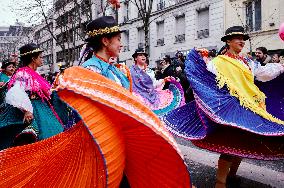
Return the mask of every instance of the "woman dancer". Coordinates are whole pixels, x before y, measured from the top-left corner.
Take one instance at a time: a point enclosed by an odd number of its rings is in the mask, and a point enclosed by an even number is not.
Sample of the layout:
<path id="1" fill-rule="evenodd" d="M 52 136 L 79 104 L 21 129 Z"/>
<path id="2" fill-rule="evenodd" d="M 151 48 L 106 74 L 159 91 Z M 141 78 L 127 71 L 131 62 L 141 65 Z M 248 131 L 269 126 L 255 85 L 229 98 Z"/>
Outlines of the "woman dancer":
<path id="1" fill-rule="evenodd" d="M 118 25 L 112 16 L 104 16 L 90 22 L 87 26 L 87 34 L 88 38 L 86 39 L 87 45 L 84 51 L 83 50 L 81 61 L 83 61 L 82 67 L 89 69 L 102 75 L 114 81 L 125 88 L 130 89 L 129 76 L 127 79 L 127 75 L 114 65 L 110 60 L 112 58 L 118 58 L 119 54 L 122 47 L 121 40 L 121 32 Z"/>
<path id="2" fill-rule="evenodd" d="M 37 68 L 42 65 L 43 60 L 42 57 L 43 50 L 39 49 L 37 45 L 33 44 L 27 44 L 20 48 L 20 57 L 22 65 L 12 77 L 8 84 L 8 90 L 5 99 L 6 105 L 0 117 L 1 136 L 1 141 L 0 145 L 2 150 L 8 147 L 31 143 L 48 138 L 63 131 L 63 125 L 61 124 L 59 119 L 49 102 L 51 93 L 49 83 L 36 72 Z"/>
<path id="3" fill-rule="evenodd" d="M 184 99 L 183 90 L 181 86 L 175 79 L 171 77 L 167 77 L 164 79 L 157 80 L 146 73 L 147 64 L 146 63 L 148 54 L 141 49 L 135 51 L 132 57 L 134 58 L 134 65 L 131 66 L 130 71 L 132 79 L 132 83 L 133 93 L 147 106 L 155 113 L 159 116 L 163 116 L 174 109 L 183 105 L 184 105 Z M 163 88 L 166 82 L 171 82 L 169 89 L 163 91 Z"/>
<path id="4" fill-rule="evenodd" d="M 225 35 L 221 40 L 225 42 L 227 47 L 223 55 L 219 55 L 211 61 L 206 64 L 197 50 L 193 49 L 188 55 L 186 63 L 186 72 L 194 92 L 195 97 L 195 101 L 170 113 L 164 120 L 172 132 L 184 138 L 191 140 L 196 146 L 221 153 L 218 163 L 217 180 L 216 187 L 225 187 L 228 176 L 235 176 L 242 157 L 267 160 L 280 159 L 284 158 L 284 150 L 282 149 L 284 145 L 284 121 L 268 113 L 266 110 L 265 96 L 254 83 L 254 67 L 252 63 L 239 55 L 245 44 L 244 41 L 249 39 L 248 35 L 244 33 L 244 29 L 240 26 L 235 26 L 227 29 Z M 261 79 L 261 74 L 257 76 Z"/>

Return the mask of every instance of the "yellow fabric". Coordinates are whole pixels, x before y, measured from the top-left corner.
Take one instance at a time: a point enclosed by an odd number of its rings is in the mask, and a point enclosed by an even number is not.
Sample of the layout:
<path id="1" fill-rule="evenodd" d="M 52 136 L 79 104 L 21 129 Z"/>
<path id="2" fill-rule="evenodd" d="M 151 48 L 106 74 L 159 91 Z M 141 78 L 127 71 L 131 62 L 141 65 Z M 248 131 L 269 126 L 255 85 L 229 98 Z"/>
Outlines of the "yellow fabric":
<path id="1" fill-rule="evenodd" d="M 284 125 L 284 121 L 281 120 L 274 117 L 266 111 L 265 106 L 265 99 L 266 97 L 264 93 L 260 91 L 258 87 L 254 83 L 254 77 L 251 71 L 244 65 L 237 60 L 224 55 L 220 55 L 212 60 L 217 73 L 216 78 L 218 83 L 218 87 L 221 88 L 226 85 L 231 95 L 239 99 L 241 105 L 247 108 L 266 119 L 276 123 Z"/>

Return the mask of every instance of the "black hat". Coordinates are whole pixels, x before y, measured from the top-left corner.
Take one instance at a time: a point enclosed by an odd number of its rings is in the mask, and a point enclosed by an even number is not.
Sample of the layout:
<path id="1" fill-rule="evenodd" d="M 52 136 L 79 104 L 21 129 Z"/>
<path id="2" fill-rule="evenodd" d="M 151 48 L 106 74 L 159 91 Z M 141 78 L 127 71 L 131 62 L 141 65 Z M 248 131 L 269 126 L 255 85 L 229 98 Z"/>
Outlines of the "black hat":
<path id="1" fill-rule="evenodd" d="M 20 51 L 20 55 L 21 57 L 33 54 L 33 53 L 37 53 L 42 52 L 44 51 L 38 47 L 39 46 L 33 43 L 29 43 L 31 44 L 27 44 L 23 46 L 19 49 Z"/>
<path id="2" fill-rule="evenodd" d="M 248 40 L 250 38 L 248 34 L 246 34 L 243 27 L 241 26 L 235 26 L 228 28 L 225 33 L 225 37 L 224 35 L 221 39 L 221 41 L 225 42 L 231 38 L 232 38 L 232 36 L 240 35 L 244 37 L 244 40 Z"/>
<path id="3" fill-rule="evenodd" d="M 109 16 L 102 16 L 88 23 L 86 27 L 88 39 L 87 37 L 86 41 L 87 41 L 92 38 L 99 37 L 97 36 L 102 36 L 113 33 L 121 33 L 120 29 L 117 23 L 114 18 L 115 17 Z"/>
<path id="4" fill-rule="evenodd" d="M 5 60 L 7 61 L 2 62 L 1 70 L 2 69 L 6 69 L 9 65 L 13 64 L 15 67 L 16 63 L 11 61 Z"/>
<path id="5" fill-rule="evenodd" d="M 140 54 L 144 54 L 147 58 L 148 56 L 148 55 L 144 50 L 143 48 L 139 48 L 137 50 L 136 48 L 134 55 L 133 53 L 132 57 L 135 58 Z"/>

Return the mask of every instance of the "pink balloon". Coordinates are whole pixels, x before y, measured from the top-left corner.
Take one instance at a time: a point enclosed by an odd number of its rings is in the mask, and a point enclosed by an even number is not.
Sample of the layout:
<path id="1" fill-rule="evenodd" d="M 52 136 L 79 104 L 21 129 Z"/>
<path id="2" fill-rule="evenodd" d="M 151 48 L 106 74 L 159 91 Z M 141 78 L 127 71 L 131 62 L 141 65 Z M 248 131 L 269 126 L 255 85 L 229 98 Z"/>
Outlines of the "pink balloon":
<path id="1" fill-rule="evenodd" d="M 279 30 L 279 34 L 280 38 L 284 41 L 284 21 L 280 26 Z"/>

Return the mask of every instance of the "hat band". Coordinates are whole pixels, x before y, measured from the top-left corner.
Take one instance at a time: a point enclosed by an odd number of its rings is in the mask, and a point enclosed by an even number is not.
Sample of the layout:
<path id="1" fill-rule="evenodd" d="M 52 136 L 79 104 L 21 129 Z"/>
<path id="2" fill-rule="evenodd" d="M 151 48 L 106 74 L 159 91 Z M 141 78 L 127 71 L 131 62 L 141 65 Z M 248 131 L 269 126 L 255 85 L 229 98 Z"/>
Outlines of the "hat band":
<path id="1" fill-rule="evenodd" d="M 88 36 L 93 37 L 99 35 L 107 34 L 117 32 L 121 31 L 120 30 L 119 26 L 114 26 L 112 27 L 107 27 L 103 29 L 94 30 L 87 33 Z"/>
<path id="2" fill-rule="evenodd" d="M 247 35 L 245 33 L 241 32 L 232 32 L 228 34 L 226 34 L 226 36 L 237 35 Z"/>
<path id="3" fill-rule="evenodd" d="M 22 54 L 19 55 L 22 56 L 29 55 L 30 54 L 38 52 L 42 52 L 43 51 L 39 48 L 36 49 Z"/>

